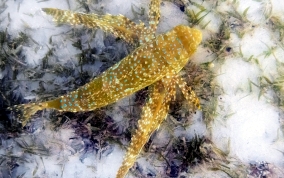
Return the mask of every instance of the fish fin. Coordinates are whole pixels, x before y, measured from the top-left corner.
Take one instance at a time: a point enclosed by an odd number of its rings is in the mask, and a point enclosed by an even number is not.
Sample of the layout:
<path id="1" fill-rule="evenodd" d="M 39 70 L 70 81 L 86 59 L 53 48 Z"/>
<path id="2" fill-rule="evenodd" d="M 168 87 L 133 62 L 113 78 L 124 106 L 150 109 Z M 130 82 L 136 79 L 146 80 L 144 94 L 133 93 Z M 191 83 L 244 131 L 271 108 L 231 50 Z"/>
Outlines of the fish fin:
<path id="1" fill-rule="evenodd" d="M 25 104 L 15 105 L 7 108 L 7 110 L 12 111 L 17 118 L 22 124 L 22 126 L 25 126 L 30 119 L 32 115 L 33 115 L 38 111 L 43 109 L 43 108 L 42 104 L 38 103 L 29 103 Z"/>

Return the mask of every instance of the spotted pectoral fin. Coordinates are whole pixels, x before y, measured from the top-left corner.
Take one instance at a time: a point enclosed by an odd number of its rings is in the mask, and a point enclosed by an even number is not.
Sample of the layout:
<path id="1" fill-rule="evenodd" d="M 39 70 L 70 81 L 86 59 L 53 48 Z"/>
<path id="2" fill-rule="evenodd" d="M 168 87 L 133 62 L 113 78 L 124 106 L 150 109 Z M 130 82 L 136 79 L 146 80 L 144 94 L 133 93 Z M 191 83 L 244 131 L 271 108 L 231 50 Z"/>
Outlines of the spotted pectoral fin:
<path id="1" fill-rule="evenodd" d="M 121 38 L 126 41 L 133 44 L 137 44 L 139 40 L 139 34 L 142 32 L 140 31 L 144 28 L 140 25 L 137 25 L 126 17 L 125 17 L 121 15 L 112 15 L 108 14 L 104 15 L 90 14 L 71 12 L 73 11 L 64 10 L 53 8 L 43 8 L 42 10 L 46 13 L 53 16 L 54 20 L 58 23 L 68 23 L 72 25 L 84 25 L 89 28 L 99 28 L 106 32 L 107 32 L 111 33 L 117 37 Z"/>
<path id="2" fill-rule="evenodd" d="M 187 86 L 186 82 L 183 80 L 181 76 L 177 75 L 176 75 L 174 79 L 174 80 L 181 90 L 184 96 L 188 102 L 188 103 L 194 107 L 194 109 L 201 109 L 200 102 L 199 98 L 197 96 L 193 90 L 192 91 L 191 87 Z"/>
<path id="3" fill-rule="evenodd" d="M 126 175 L 128 171 L 133 165 L 138 155 L 143 147 L 146 143 L 153 132 L 159 127 L 161 123 L 166 117 L 168 112 L 169 106 L 169 102 L 167 102 L 167 97 L 162 81 L 158 81 L 150 86 L 150 93 L 149 100 L 143 108 L 141 119 L 138 122 L 138 128 L 133 136 L 129 147 L 125 157 L 116 177 L 118 178 L 122 178 Z"/>
<path id="4" fill-rule="evenodd" d="M 141 34 L 140 33 L 140 38 L 139 42 L 141 46 L 142 45 L 155 38 L 156 38 L 155 32 L 156 32 L 160 17 L 160 6 L 161 0 L 151 0 L 151 2 L 149 6 L 149 15 L 148 13 L 149 20 L 149 28 L 144 28 Z"/>
<path id="5" fill-rule="evenodd" d="M 151 0 L 151 2 L 149 6 L 149 24 L 151 33 L 155 33 L 155 32 L 157 28 L 158 22 L 159 24 L 160 14 L 160 6 L 161 0 Z"/>

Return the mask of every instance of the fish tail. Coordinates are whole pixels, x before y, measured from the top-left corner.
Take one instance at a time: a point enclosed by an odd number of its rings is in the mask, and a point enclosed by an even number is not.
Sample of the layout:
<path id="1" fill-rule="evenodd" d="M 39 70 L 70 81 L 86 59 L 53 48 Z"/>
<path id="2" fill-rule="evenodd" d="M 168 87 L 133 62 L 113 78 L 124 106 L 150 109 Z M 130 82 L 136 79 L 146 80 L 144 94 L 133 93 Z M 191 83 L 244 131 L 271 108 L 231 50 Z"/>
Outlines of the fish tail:
<path id="1" fill-rule="evenodd" d="M 46 103 L 29 103 L 25 104 L 16 105 L 6 108 L 11 111 L 12 111 L 22 124 L 22 126 L 25 126 L 28 121 L 30 120 L 31 116 L 35 114 L 36 112 L 45 108 L 46 108 Z"/>

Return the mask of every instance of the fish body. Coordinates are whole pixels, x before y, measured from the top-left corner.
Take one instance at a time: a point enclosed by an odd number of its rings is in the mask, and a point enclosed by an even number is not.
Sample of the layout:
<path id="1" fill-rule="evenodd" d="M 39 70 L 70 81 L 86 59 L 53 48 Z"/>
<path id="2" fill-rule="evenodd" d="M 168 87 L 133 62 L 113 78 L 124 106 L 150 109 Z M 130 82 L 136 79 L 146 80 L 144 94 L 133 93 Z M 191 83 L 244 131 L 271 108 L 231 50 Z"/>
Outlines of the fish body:
<path id="1" fill-rule="evenodd" d="M 184 66 L 187 62 L 191 54 L 196 50 L 201 38 L 196 40 L 196 44 L 190 43 L 192 49 L 188 51 L 188 46 L 183 38 L 185 37 L 179 33 L 183 32 L 191 35 L 195 33 L 198 34 L 198 31 L 185 26 L 177 26 L 172 30 L 164 34 L 160 35 L 156 38 L 146 43 L 138 48 L 129 55 L 94 79 L 90 82 L 74 91 L 66 95 L 60 97 L 48 103 L 47 107 L 56 109 L 62 111 L 69 111 L 73 112 L 82 111 L 87 111 L 102 107 L 115 102 L 118 100 L 130 95 L 150 85 L 166 76 L 171 76 L 177 74 Z"/>
<path id="2" fill-rule="evenodd" d="M 201 34 L 198 30 L 190 28 L 186 26 L 180 25 L 168 32 L 160 35 L 140 46 L 129 55 L 94 79 L 90 82 L 70 93 L 59 97 L 53 100 L 35 104 L 33 103 L 15 106 L 14 109 L 23 110 L 22 121 L 26 122 L 37 110 L 52 108 L 61 111 L 69 111 L 73 112 L 84 111 L 88 111 L 105 106 L 134 93 L 152 84 L 166 76 L 172 76 L 177 74 L 185 65 L 188 61 L 190 56 L 193 54 L 201 40 Z"/>

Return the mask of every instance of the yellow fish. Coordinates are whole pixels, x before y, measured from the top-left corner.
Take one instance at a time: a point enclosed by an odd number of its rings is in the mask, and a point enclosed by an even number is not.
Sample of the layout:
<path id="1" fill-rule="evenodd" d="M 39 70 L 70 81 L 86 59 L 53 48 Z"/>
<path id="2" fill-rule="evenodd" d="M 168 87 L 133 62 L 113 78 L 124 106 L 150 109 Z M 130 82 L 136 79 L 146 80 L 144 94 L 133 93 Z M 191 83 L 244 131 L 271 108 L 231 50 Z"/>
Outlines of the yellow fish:
<path id="1" fill-rule="evenodd" d="M 13 106 L 10 109 L 17 111 L 23 111 L 23 116 L 19 115 L 21 118 L 24 126 L 32 115 L 39 110 L 51 108 L 61 111 L 68 111 L 73 112 L 84 111 L 88 111 L 105 106 L 134 93 L 146 87 L 167 76 L 172 76 L 177 74 L 185 65 L 188 61 L 189 57 L 193 54 L 201 40 L 201 34 L 199 30 L 194 29 L 181 25 L 176 27 L 172 30 L 164 34 L 160 35 L 139 47 L 126 57 L 116 64 L 88 83 L 74 91 L 66 95 L 61 96 L 56 99 L 40 103 L 32 103 Z"/>
<path id="2" fill-rule="evenodd" d="M 197 108 L 200 108 L 199 101 L 195 94 L 186 84 L 178 74 L 181 69 L 186 65 L 190 57 L 196 50 L 202 39 L 202 35 L 200 31 L 184 25 L 177 26 L 166 33 L 156 36 L 154 33 L 156 29 L 160 15 L 159 8 L 160 4 L 160 0 L 152 0 L 150 5 L 149 20 L 149 28 L 144 27 L 144 24 L 137 25 L 125 17 L 120 15 L 116 16 L 106 15 L 101 16 L 94 14 L 72 13 L 74 12 L 50 8 L 42 9 L 48 14 L 53 15 L 57 22 L 67 22 L 74 25 L 78 24 L 82 24 L 92 28 L 100 28 L 117 36 L 132 44 L 139 46 L 133 52 L 116 64 L 88 83 L 74 91 L 49 101 L 38 103 L 31 103 L 13 106 L 9 108 L 17 113 L 23 113 L 18 115 L 24 126 L 29 118 L 39 110 L 52 108 L 61 111 L 68 111 L 73 112 L 93 110 L 107 105 L 113 103 L 142 89 L 149 86 L 149 100 L 143 108 L 141 118 L 138 123 L 138 128 L 131 140 L 130 146 L 123 162 L 117 174 L 118 178 L 124 177 L 132 166 L 142 148 L 148 140 L 152 133 L 156 130 L 167 115 L 169 107 L 169 102 L 175 98 L 176 89 L 175 86 L 178 85 L 187 100 Z"/>

